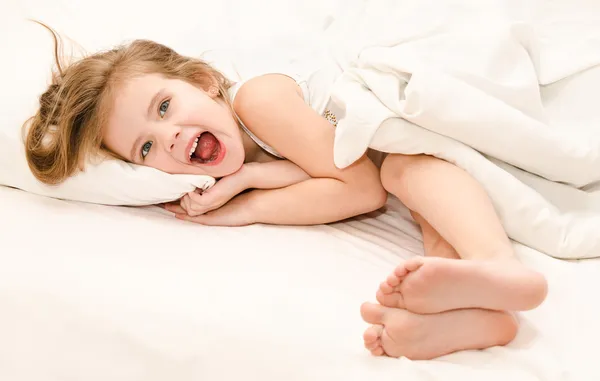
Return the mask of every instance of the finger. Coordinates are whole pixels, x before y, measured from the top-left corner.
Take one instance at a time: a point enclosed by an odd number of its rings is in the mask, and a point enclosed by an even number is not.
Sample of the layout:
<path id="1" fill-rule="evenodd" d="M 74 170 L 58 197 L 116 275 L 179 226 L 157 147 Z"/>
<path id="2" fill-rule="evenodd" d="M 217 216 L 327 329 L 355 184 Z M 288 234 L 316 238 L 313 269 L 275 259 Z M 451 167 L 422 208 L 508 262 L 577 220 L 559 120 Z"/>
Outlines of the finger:
<path id="1" fill-rule="evenodd" d="M 210 218 L 207 224 L 207 220 L 205 215 L 194 216 L 191 216 L 186 213 L 178 213 L 174 216 L 178 219 L 187 221 L 201 224 L 206 225 L 211 225 L 210 222 Z"/>
<path id="2" fill-rule="evenodd" d="M 202 196 L 202 195 L 195 192 L 189 192 L 187 195 L 193 203 L 203 205 L 205 204 L 207 198 Z"/>
<path id="3" fill-rule="evenodd" d="M 155 204 L 155 206 L 163 208 L 165 208 L 165 209 L 170 206 L 179 205 L 180 201 L 178 200 L 174 201 L 166 202 L 163 203 Z"/>
<path id="4" fill-rule="evenodd" d="M 192 222 L 208 226 L 236 226 L 236 224 L 232 224 L 228 219 L 218 215 L 219 214 L 206 214 L 195 216 L 190 216 L 187 214 L 176 214 L 176 218 L 183 220 Z"/>
<path id="5" fill-rule="evenodd" d="M 199 205 L 192 201 L 191 197 L 187 194 L 182 198 L 183 208 L 189 216 L 193 217 L 204 214 L 206 210 L 204 209 L 206 208 L 201 205 Z"/>
<path id="6" fill-rule="evenodd" d="M 174 213 L 186 213 L 186 211 L 178 204 L 165 204 L 164 207 L 167 211 Z"/>
<path id="7" fill-rule="evenodd" d="M 188 195 L 185 195 L 181 198 L 180 203 L 180 207 L 187 213 L 191 212 L 190 204 L 189 201 L 189 197 L 186 196 Z"/>
<path id="8" fill-rule="evenodd" d="M 186 195 L 189 199 L 189 207 L 188 211 L 191 211 L 193 215 L 199 215 L 204 214 L 217 208 L 218 208 L 218 205 L 211 205 L 212 203 L 211 198 L 204 196 L 198 194 L 193 192 Z"/>

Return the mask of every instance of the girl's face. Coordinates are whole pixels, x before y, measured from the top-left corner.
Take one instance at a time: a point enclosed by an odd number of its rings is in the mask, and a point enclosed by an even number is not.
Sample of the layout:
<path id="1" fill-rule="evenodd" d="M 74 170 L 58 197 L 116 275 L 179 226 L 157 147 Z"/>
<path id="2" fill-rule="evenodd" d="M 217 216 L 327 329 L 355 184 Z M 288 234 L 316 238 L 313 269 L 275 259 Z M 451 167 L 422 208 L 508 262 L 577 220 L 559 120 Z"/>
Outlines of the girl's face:
<path id="1" fill-rule="evenodd" d="M 229 107 L 215 94 L 205 91 L 182 80 L 168 79 L 158 74 L 149 74 L 132 79 L 119 88 L 110 111 L 107 125 L 103 133 L 103 143 L 110 150 L 133 163 L 152 167 L 171 174 L 192 174 L 207 175 L 219 178 L 236 172 L 244 163 L 245 151 L 239 127 Z"/>

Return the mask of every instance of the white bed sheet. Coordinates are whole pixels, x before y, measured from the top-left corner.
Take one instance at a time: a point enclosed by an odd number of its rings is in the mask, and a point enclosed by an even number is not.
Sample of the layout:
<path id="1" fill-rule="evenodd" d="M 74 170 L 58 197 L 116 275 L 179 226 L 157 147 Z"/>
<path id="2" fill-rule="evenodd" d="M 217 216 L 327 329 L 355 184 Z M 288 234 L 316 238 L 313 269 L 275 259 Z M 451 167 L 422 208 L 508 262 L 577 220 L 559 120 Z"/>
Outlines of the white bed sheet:
<path id="1" fill-rule="evenodd" d="M 410 361 L 406 359 L 373 358 L 363 349 L 361 335 L 366 325 L 359 317 L 359 304 L 373 299 L 378 284 L 401 259 L 420 253 L 419 233 L 400 203 L 390 199 L 387 212 L 327 226 L 303 227 L 254 226 L 239 228 L 212 228 L 178 221 L 157 208 L 120 208 L 60 201 L 0 187 L 1 233 L 0 260 L 0 379 L 13 381 L 80 380 L 396 380 L 592 380 L 600 378 L 596 351 L 600 336 L 600 312 L 595 294 L 600 284 L 600 259 L 566 263 L 518 246 L 519 257 L 548 276 L 550 291 L 547 301 L 536 310 L 519 315 L 523 325 L 517 339 L 508 346 L 453 354 L 431 361 Z"/>

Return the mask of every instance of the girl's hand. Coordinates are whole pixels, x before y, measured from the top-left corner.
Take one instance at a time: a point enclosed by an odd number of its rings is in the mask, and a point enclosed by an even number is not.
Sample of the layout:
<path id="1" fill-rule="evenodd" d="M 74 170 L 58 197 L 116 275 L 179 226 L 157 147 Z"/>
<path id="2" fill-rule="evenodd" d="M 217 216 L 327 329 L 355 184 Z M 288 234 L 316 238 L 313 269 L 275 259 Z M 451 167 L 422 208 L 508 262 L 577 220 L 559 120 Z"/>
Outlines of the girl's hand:
<path id="1" fill-rule="evenodd" d="M 246 193 L 247 194 L 240 195 L 234 198 L 224 205 L 217 209 L 208 212 L 204 214 L 192 217 L 182 208 L 179 206 L 175 207 L 180 209 L 176 212 L 176 217 L 179 219 L 210 226 L 243 226 L 252 224 L 257 222 L 253 216 L 252 209 L 247 206 L 249 206 L 247 200 L 250 194 Z"/>
<path id="2" fill-rule="evenodd" d="M 220 208 L 237 195 L 249 187 L 249 180 L 247 174 L 248 171 L 245 165 L 235 173 L 221 179 L 212 187 L 205 191 L 198 191 L 190 192 L 182 197 L 179 201 L 165 204 L 165 209 L 175 213 L 187 213 L 188 216 L 195 217 L 202 215 L 210 211 Z"/>
<path id="3" fill-rule="evenodd" d="M 192 218 L 216 209 L 224 205 L 234 197 L 245 190 L 252 188 L 263 189 L 273 189 L 286 187 L 310 179 L 308 175 L 298 166 L 288 160 L 280 160 L 264 163 L 245 163 L 240 170 L 233 174 L 225 177 L 220 180 L 211 188 L 203 192 L 190 192 L 179 200 L 174 202 L 165 204 L 165 208 L 174 213 L 185 213 Z"/>

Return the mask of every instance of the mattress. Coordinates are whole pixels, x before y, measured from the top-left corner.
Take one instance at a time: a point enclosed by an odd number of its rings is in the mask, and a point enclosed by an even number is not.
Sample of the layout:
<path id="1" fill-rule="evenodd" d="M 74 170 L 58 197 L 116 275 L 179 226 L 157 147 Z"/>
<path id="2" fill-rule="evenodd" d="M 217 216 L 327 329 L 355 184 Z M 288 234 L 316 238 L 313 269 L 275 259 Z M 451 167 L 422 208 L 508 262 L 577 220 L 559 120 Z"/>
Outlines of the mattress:
<path id="1" fill-rule="evenodd" d="M 263 226 L 259 225 L 237 228 L 206 227 L 177 220 L 158 208 L 110 207 L 49 199 L 8 188 L 0 188 L 1 232 L 0 255 L 0 379 L 13 381 L 48 380 L 394 380 L 591 380 L 600 378 L 596 357 L 597 344 L 600 339 L 600 308 L 595 297 L 599 284 L 600 260 L 560 261 L 517 245 L 518 256 L 528 265 L 547 275 L 550 289 L 547 301 L 540 308 L 520 314 L 521 330 L 511 345 L 479 351 L 464 351 L 428 361 L 372 357 L 362 346 L 362 333 L 367 325 L 360 319 L 359 306 L 365 301 L 373 301 L 377 285 L 401 259 L 421 254 L 419 234 L 406 209 L 392 197 L 383 211 L 335 224 L 309 227 Z"/>

